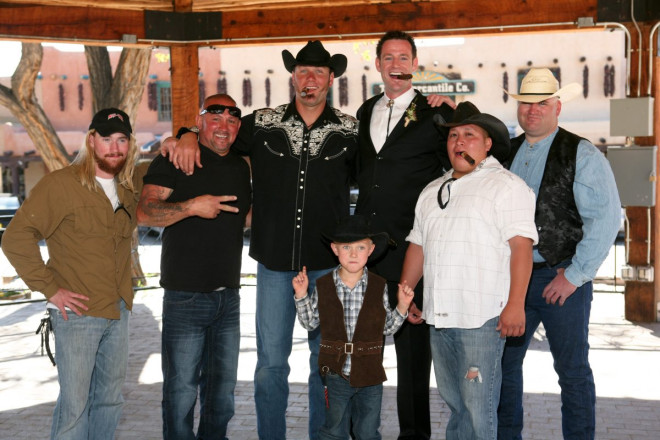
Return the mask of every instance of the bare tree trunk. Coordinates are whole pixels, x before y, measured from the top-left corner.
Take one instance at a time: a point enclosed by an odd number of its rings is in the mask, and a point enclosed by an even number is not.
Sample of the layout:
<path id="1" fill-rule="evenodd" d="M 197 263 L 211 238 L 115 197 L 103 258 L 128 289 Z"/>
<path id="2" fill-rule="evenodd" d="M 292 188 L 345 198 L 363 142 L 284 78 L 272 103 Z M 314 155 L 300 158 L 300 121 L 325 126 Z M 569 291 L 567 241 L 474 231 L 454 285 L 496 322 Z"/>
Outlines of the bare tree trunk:
<path id="1" fill-rule="evenodd" d="M 151 49 L 127 48 L 123 49 L 113 79 L 108 51 L 105 47 L 85 46 L 85 51 L 90 73 L 90 78 L 92 86 L 94 112 L 106 107 L 116 107 L 125 111 L 131 120 L 135 120 L 146 82 L 150 59 Z"/>
<path id="2" fill-rule="evenodd" d="M 70 158 L 63 145 L 57 135 L 55 130 L 36 99 L 35 92 L 36 77 L 40 69 L 43 53 L 42 45 L 34 43 L 22 43 L 22 57 L 11 81 L 12 89 L 0 85 L 0 105 L 6 106 L 25 128 L 35 147 L 39 152 L 47 168 L 51 171 L 62 168 L 70 163 Z"/>

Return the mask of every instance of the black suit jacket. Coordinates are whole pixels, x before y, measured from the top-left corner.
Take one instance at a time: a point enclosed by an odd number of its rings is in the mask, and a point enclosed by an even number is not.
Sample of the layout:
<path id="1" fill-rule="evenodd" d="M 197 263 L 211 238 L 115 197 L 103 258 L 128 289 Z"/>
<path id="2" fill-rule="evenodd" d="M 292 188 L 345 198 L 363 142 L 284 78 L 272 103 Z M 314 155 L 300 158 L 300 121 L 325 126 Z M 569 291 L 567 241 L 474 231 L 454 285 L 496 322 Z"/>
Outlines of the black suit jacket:
<path id="1" fill-rule="evenodd" d="M 416 95 L 411 104 L 415 106 L 416 121 L 411 121 L 405 126 L 405 111 L 377 155 L 370 136 L 370 122 L 374 105 L 383 96 L 380 94 L 366 101 L 358 110 L 359 128 L 358 138 L 359 150 L 357 165 L 357 179 L 360 190 L 355 213 L 367 216 L 371 221 L 372 231 L 377 232 L 387 231 L 396 243 L 396 248 L 391 247 L 385 255 L 370 265 L 373 270 L 390 281 L 399 281 L 403 262 L 408 243 L 404 240 L 412 228 L 414 220 L 414 210 L 419 195 L 428 183 L 440 176 L 446 170 L 451 168 L 446 149 L 446 132 L 437 131 L 433 121 L 433 114 L 440 113 L 446 121 L 451 121 L 453 109 L 445 104 L 438 108 L 429 107 L 425 96 L 416 90 Z M 421 306 L 421 299 L 415 298 L 416 305 Z"/>

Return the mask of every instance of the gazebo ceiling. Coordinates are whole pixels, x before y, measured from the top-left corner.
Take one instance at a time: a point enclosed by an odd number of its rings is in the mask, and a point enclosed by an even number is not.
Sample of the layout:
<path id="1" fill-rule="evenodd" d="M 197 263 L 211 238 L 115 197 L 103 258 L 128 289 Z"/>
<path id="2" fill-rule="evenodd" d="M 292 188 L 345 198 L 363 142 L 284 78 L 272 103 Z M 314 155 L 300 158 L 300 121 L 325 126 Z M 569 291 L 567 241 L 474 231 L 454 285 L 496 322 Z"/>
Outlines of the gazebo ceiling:
<path id="1" fill-rule="evenodd" d="M 616 0 L 409 0 L 0 0 L 0 39 L 73 41 L 91 44 L 164 44 L 168 45 L 253 44 L 269 41 L 303 40 L 315 37 L 325 39 L 344 39 L 378 34 L 391 29 L 414 31 L 421 35 L 442 35 L 478 32 L 500 32 L 540 27 L 546 29 L 574 27 L 579 18 L 585 17 L 596 22 L 603 1 L 616 4 Z"/>
<path id="2" fill-rule="evenodd" d="M 291 8 L 309 8 L 314 7 L 367 5 L 372 4 L 397 3 L 397 1 L 387 0 L 5 0 L 0 3 L 13 4 L 54 6 L 85 7 L 93 7 L 113 9 L 138 10 L 203 12 L 234 11 L 241 10 Z M 433 1 L 448 1 L 446 0 L 429 0 Z"/>

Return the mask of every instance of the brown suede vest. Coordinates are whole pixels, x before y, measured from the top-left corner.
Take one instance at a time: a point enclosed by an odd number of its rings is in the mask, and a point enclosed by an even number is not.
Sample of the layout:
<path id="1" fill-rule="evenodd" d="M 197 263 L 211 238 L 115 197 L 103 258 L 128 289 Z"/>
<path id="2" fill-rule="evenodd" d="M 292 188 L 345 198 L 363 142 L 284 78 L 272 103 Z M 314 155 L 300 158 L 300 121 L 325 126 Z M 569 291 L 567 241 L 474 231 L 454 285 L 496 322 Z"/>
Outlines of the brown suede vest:
<path id="1" fill-rule="evenodd" d="M 317 279 L 316 284 L 321 334 L 320 352 L 318 361 L 320 370 L 322 375 L 330 371 L 341 375 L 347 354 L 351 354 L 351 368 L 348 380 L 352 387 L 362 387 L 380 384 L 387 379 L 382 364 L 382 356 L 384 344 L 384 338 L 383 334 L 386 315 L 383 305 L 383 293 L 386 283 L 384 278 L 369 272 L 367 287 L 361 309 L 359 313 L 353 340 L 349 343 L 344 322 L 344 313 L 342 305 L 337 294 L 332 272 Z"/>

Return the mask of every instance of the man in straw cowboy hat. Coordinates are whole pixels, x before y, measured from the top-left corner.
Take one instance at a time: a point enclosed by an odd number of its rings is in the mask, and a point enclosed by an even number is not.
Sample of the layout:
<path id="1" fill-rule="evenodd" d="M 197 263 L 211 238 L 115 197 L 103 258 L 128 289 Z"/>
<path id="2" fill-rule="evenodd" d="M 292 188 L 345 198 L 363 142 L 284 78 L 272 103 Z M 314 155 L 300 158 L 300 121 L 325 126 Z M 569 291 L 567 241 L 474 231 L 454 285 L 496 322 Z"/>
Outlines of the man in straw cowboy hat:
<path id="1" fill-rule="evenodd" d="M 257 304 L 256 308 L 257 362 L 255 374 L 255 398 L 259 439 L 284 439 L 286 435 L 286 412 L 289 390 L 288 385 L 289 363 L 296 312 L 291 281 L 303 267 L 307 266 L 310 294 L 314 287 L 316 278 L 330 271 L 335 265 L 334 255 L 320 239 L 321 232 L 330 228 L 341 218 L 349 215 L 350 180 L 357 149 L 357 120 L 329 106 L 325 100 L 335 78 L 344 74 L 348 59 L 342 54 L 331 55 L 317 39 L 309 42 L 294 57 L 287 49 L 282 52 L 283 65 L 290 72 L 295 94 L 293 101 L 271 109 L 261 109 L 243 117 L 240 130 L 232 149 L 249 157 L 252 166 L 253 204 L 250 256 L 257 261 Z M 324 404 L 323 388 L 317 366 L 320 332 L 316 330 L 308 333 L 310 356 L 309 399 L 309 439 L 316 439 L 324 418 Z M 195 135 L 185 134 L 178 147 L 193 153 L 181 164 L 184 171 L 193 172 L 191 164 L 198 161 L 198 145 Z"/>
<path id="2" fill-rule="evenodd" d="M 522 81 L 519 94 L 509 94 L 518 101 L 517 117 L 524 134 L 512 140 L 511 171 L 520 176 L 534 191 L 537 197 L 535 219 L 540 241 L 534 249 L 534 264 L 526 300 L 526 327 L 524 337 L 507 339 L 503 360 L 503 379 L 499 415 L 498 438 L 503 439 L 520 439 L 523 423 L 523 390 L 522 367 L 524 357 L 533 335 L 540 323 L 544 326 L 561 388 L 563 436 L 567 439 L 593 439 L 595 427 L 595 385 L 588 358 L 588 326 L 592 296 L 592 280 L 609 251 L 620 225 L 620 203 L 614 177 L 607 161 L 597 148 L 588 141 L 557 126 L 563 103 L 580 95 L 581 87 L 574 83 L 562 88 L 549 69 L 533 67 Z"/>
<path id="3" fill-rule="evenodd" d="M 447 123 L 439 116 L 434 117 L 438 128 L 448 132 L 447 151 L 453 168 L 428 185 L 422 192 L 416 204 L 414 226 L 407 238 L 409 243 L 400 280 L 414 286 L 424 276 L 424 307 L 422 316 L 429 325 L 431 348 L 438 390 L 452 411 L 445 435 L 448 440 L 469 439 L 495 439 L 497 434 L 497 415 L 501 378 L 501 359 L 506 336 L 522 336 L 525 326 L 524 300 L 532 264 L 532 246 L 538 240 L 534 220 L 534 193 L 521 179 L 505 169 L 500 162 L 508 157 L 510 148 L 508 130 L 502 122 L 491 115 L 482 113 L 470 101 L 458 104 L 451 123 Z"/>

